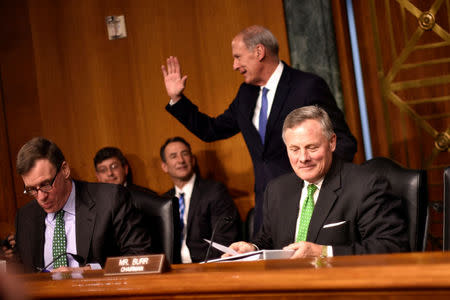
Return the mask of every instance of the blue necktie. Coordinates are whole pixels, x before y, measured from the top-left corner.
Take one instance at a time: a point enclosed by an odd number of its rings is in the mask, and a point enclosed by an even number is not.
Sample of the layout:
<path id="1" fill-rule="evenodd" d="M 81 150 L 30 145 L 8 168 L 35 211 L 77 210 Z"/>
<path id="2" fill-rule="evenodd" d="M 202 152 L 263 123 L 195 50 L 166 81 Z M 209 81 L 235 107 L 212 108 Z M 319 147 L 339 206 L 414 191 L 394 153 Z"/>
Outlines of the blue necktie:
<path id="1" fill-rule="evenodd" d="M 268 104 L 267 95 L 268 89 L 265 87 L 263 87 L 262 92 L 262 99 L 260 112 L 259 119 L 259 133 L 261 137 L 262 143 L 264 144 L 266 130 L 267 120 L 267 114 Z"/>
<path id="2" fill-rule="evenodd" d="M 181 193 L 179 196 L 179 206 L 180 224 L 180 231 L 181 243 L 183 240 L 183 236 L 184 222 L 183 215 L 184 217 L 185 206 L 184 197 L 184 193 Z"/>

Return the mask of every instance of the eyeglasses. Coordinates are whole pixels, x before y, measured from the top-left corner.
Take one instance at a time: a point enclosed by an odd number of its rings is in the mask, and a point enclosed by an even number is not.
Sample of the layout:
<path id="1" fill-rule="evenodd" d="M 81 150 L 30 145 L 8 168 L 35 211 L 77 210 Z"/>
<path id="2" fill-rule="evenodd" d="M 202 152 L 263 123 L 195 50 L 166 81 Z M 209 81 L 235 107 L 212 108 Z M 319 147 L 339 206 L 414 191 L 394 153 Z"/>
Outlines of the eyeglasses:
<path id="1" fill-rule="evenodd" d="M 24 192 L 24 194 L 26 194 L 30 196 L 35 197 L 38 195 L 38 191 L 41 191 L 47 193 L 51 191 L 54 188 L 53 185 L 59 172 L 61 168 L 61 166 L 58 168 L 56 173 L 52 180 L 42 183 L 41 184 L 39 187 L 25 187 Z"/>
<path id="2" fill-rule="evenodd" d="M 111 172 L 117 169 L 121 166 L 119 163 L 112 163 L 109 167 L 107 166 L 103 166 L 97 169 L 97 172 L 103 174 L 109 171 L 108 170 L 112 171 Z"/>

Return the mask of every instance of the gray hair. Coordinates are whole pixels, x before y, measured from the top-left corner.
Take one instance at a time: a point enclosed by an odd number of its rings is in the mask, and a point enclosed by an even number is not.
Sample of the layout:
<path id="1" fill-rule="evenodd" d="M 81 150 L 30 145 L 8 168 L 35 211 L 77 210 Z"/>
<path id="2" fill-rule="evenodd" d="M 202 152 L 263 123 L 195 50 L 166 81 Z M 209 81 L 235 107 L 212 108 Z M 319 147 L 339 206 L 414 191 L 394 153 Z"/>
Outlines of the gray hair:
<path id="1" fill-rule="evenodd" d="M 334 132 L 333 126 L 328 114 L 325 110 L 316 105 L 311 106 L 306 106 L 296 109 L 289 113 L 284 122 L 282 130 L 282 134 L 283 142 L 285 139 L 285 133 L 287 129 L 291 129 L 297 127 L 302 123 L 307 120 L 314 120 L 318 121 L 321 125 L 323 133 L 327 138 L 329 140 L 333 136 Z"/>
<path id="2" fill-rule="evenodd" d="M 253 50 L 258 44 L 262 44 L 268 51 L 272 56 L 278 57 L 279 47 L 278 42 L 274 35 L 267 29 L 261 26 L 257 25 L 252 26 L 248 27 L 241 31 L 238 35 L 242 36 L 243 41 L 246 46 L 248 50 Z"/>

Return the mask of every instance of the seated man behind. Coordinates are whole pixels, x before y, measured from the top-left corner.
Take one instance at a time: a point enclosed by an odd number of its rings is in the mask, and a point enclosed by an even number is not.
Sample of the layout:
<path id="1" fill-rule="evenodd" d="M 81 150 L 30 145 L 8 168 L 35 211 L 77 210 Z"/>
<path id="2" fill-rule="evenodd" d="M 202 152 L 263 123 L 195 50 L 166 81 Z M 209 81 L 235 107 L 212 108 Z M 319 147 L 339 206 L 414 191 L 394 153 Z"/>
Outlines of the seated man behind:
<path id="1" fill-rule="evenodd" d="M 131 191 L 137 190 L 145 192 L 156 195 L 156 193 L 150 189 L 133 184 L 132 179 L 131 170 L 129 166 L 128 161 L 123 154 L 120 149 L 113 147 L 104 147 L 97 152 L 94 158 L 94 166 L 96 171 L 96 175 L 98 182 L 117 184 L 122 185 L 126 187 Z"/>
<path id="2" fill-rule="evenodd" d="M 27 142 L 20 150 L 17 156 L 17 170 L 23 180 L 26 194 L 34 199 L 18 210 L 16 218 L 16 248 L 21 260 L 28 271 L 41 269 L 48 265 L 48 269 L 75 267 L 80 266 L 76 260 L 82 259 L 81 264 L 88 263 L 97 263 L 103 266 L 107 257 L 124 255 L 145 254 L 150 252 L 150 237 L 141 225 L 141 216 L 130 203 L 128 190 L 119 185 L 109 185 L 71 180 L 70 168 L 58 146 L 50 141 L 40 137 L 36 137 Z"/>
<path id="3" fill-rule="evenodd" d="M 179 202 L 179 213 L 180 222 L 176 222 L 179 229 L 178 254 L 181 250 L 181 259 L 173 261 L 186 263 L 205 261 L 208 244 L 203 239 L 211 239 L 212 231 L 216 228 L 214 241 L 225 244 L 238 240 L 240 233 L 240 217 L 237 209 L 226 188 L 223 184 L 210 180 L 203 179 L 195 174 L 194 169 L 196 162 L 195 158 L 192 154 L 190 146 L 182 137 L 174 137 L 167 140 L 161 147 L 160 154 L 162 161 L 161 165 L 164 172 L 169 174 L 175 186 L 164 195 L 170 197 L 177 197 Z M 220 256 L 220 252 L 212 249 L 208 259 Z"/>
<path id="4" fill-rule="evenodd" d="M 121 150 L 115 147 L 104 147 L 97 152 L 94 158 L 94 164 L 97 180 L 103 183 L 119 184 L 125 186 L 130 191 L 132 204 L 137 208 L 139 212 L 143 213 L 143 219 L 144 225 L 152 239 L 152 249 L 153 253 L 165 253 L 169 262 L 172 262 L 172 247 L 168 247 L 166 240 L 174 241 L 172 237 L 169 239 L 164 233 L 163 227 L 166 223 L 172 225 L 173 221 L 173 215 L 161 215 L 161 209 L 169 200 L 160 196 L 155 192 L 147 188 L 136 185 L 132 183 L 131 169 L 126 158 L 121 151 Z"/>
<path id="5" fill-rule="evenodd" d="M 289 159 L 294 172 L 274 179 L 268 186 L 265 192 L 263 226 L 251 243 L 241 242 L 234 243 L 230 247 L 241 253 L 262 249 L 287 249 L 296 250 L 292 258 L 312 256 L 325 256 L 400 252 L 409 250 L 406 224 L 401 212 L 401 200 L 394 197 L 390 192 L 390 188 L 386 179 L 375 174 L 365 167 L 345 162 L 333 155 L 336 145 L 336 136 L 327 113 L 317 106 L 308 106 L 292 111 L 285 119 L 282 132 Z"/>

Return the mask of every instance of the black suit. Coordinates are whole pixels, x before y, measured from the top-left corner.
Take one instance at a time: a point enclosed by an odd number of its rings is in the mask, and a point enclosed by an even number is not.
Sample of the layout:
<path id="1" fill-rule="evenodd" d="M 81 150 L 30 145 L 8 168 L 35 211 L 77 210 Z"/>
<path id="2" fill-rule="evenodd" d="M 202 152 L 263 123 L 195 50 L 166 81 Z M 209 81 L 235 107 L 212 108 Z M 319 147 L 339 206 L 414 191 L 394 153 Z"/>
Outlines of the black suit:
<path id="1" fill-rule="evenodd" d="M 98 263 L 103 266 L 107 257 L 113 256 L 150 253 L 150 238 L 141 224 L 142 217 L 133 207 L 129 198 L 129 192 L 120 185 L 75 181 L 76 239 L 77 254 L 84 258 L 85 263 Z M 19 209 L 16 218 L 16 232 L 17 250 L 26 270 L 31 271 L 44 266 L 45 211 L 39 205 L 35 199 Z"/>
<path id="2" fill-rule="evenodd" d="M 341 255 L 400 252 L 409 250 L 406 222 L 401 210 L 401 200 L 392 196 L 388 183 L 385 178 L 374 174 L 369 168 L 360 166 L 334 159 L 333 163 L 322 184 L 316 205 L 314 209 L 307 235 L 307 241 L 322 245 L 333 245 L 333 255 Z M 265 193 L 264 206 L 264 221 L 262 229 L 252 242 L 261 249 L 279 249 L 294 242 L 295 236 L 301 191 L 303 187 L 303 181 L 294 173 L 281 176 L 269 184 Z M 346 222 L 338 225 L 342 221 Z M 333 224 L 338 226 L 329 226 Z"/>
<path id="3" fill-rule="evenodd" d="M 191 255 L 192 262 L 199 262 L 204 260 L 207 251 L 208 245 L 203 239 L 210 239 L 212 234 L 213 228 L 217 225 L 214 241 L 224 245 L 228 245 L 239 240 L 241 228 L 239 213 L 225 186 L 218 182 L 201 178 L 197 175 L 191 197 L 188 212 L 186 232 L 186 243 Z M 212 248 L 210 253 L 209 258 L 214 258 L 219 257 L 222 253 Z M 164 195 L 171 197 L 175 197 L 175 189 L 172 189 Z M 225 221 L 224 218 L 229 216 L 233 219 L 229 222 Z M 180 244 L 175 251 L 180 252 Z M 178 223 L 175 228 L 179 228 Z M 176 262 L 182 262 L 174 260 Z"/>
<path id="4" fill-rule="evenodd" d="M 333 123 L 334 129 L 337 135 L 337 144 L 336 153 L 342 158 L 351 161 L 356 153 L 356 141 L 350 132 L 343 115 L 324 80 L 316 75 L 293 69 L 285 64 L 284 69 L 277 88 L 268 121 L 266 130 L 265 143 L 263 144 L 259 134 L 252 122 L 255 107 L 259 93 L 260 87 L 243 83 L 240 87 L 235 99 L 224 113 L 214 118 L 199 112 L 197 107 L 184 96 L 174 105 L 167 105 L 166 109 L 199 138 L 207 142 L 228 138 L 241 132 L 247 145 L 253 162 L 255 178 L 255 230 L 262 224 L 262 211 L 263 193 L 269 181 L 281 175 L 292 171 L 288 158 L 285 146 L 281 136 L 284 119 L 291 111 L 297 108 L 310 105 L 319 105 L 327 111 Z"/>

